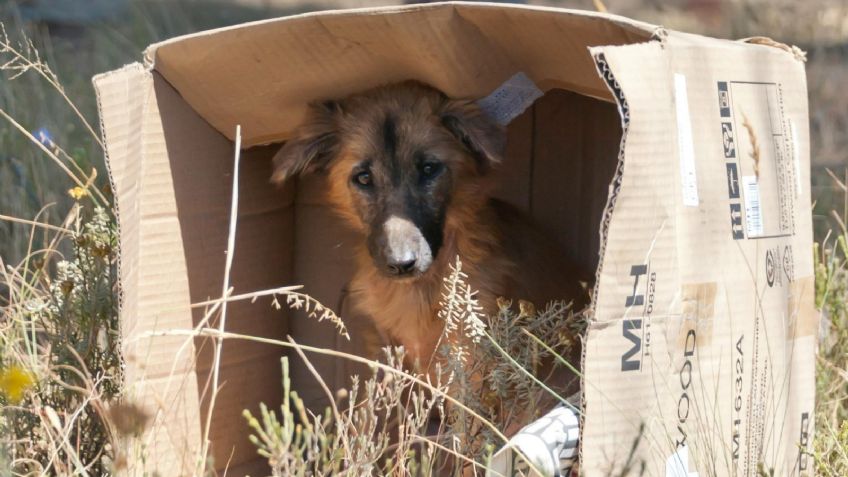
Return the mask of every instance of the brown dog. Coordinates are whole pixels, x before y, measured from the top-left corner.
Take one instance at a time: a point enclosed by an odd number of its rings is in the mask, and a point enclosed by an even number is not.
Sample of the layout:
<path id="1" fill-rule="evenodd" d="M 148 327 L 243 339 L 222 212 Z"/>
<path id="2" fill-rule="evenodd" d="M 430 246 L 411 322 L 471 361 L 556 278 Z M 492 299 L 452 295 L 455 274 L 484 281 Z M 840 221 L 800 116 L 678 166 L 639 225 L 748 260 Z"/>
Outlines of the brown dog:
<path id="1" fill-rule="evenodd" d="M 378 88 L 341 100 L 312 105 L 307 120 L 275 157 L 273 180 L 279 183 L 302 172 L 323 171 L 329 175 L 329 194 L 337 212 L 363 236 L 355 252 L 357 268 L 350 287 L 355 308 L 373 319 L 378 329 L 406 348 L 410 362 L 429 363 L 444 327 L 437 315 L 443 280 L 458 255 L 484 309 L 493 313 L 497 296 L 525 299 L 541 306 L 553 299 L 585 300 L 585 294 L 579 286 L 577 271 L 564 260 L 558 250 L 526 219 L 514 209 L 491 198 L 493 169 L 503 160 L 506 132 L 486 118 L 473 101 L 449 99 L 444 93 L 426 85 L 411 81 Z"/>

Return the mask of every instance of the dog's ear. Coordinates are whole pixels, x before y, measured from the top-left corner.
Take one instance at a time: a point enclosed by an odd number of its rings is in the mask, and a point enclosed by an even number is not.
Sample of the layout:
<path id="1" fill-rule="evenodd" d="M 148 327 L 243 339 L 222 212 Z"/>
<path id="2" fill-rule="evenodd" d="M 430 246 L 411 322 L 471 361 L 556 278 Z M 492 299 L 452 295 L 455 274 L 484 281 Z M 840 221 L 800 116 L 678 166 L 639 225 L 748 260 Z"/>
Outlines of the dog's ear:
<path id="1" fill-rule="evenodd" d="M 452 100 L 447 102 L 440 116 L 442 125 L 457 139 L 474 158 L 480 171 L 484 172 L 502 160 L 506 145 L 506 136 L 504 128 L 498 125 L 487 117 L 483 111 L 471 100 Z"/>
<path id="2" fill-rule="evenodd" d="M 335 101 L 327 101 L 310 105 L 306 120 L 296 131 L 292 138 L 288 140 L 273 158 L 273 172 L 271 180 L 277 184 L 281 184 L 290 177 L 303 173 L 323 170 L 338 152 L 339 148 L 339 132 L 337 124 L 337 116 L 341 114 L 341 105 Z"/>

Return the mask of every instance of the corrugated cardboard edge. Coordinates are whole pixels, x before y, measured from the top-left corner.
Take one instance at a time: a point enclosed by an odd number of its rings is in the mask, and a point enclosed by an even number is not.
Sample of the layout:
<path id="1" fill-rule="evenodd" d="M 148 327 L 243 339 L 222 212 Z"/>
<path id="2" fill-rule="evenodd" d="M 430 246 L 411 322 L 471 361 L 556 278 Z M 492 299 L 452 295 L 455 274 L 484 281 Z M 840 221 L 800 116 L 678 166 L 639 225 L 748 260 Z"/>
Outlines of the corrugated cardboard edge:
<path id="1" fill-rule="evenodd" d="M 555 7 L 520 5 L 513 4 L 489 2 L 448 1 L 400 6 L 371 7 L 348 9 L 342 9 L 310 12 L 272 19 L 261 20 L 179 36 L 151 45 L 144 51 L 144 59 L 145 65 L 151 68 L 155 68 L 156 51 L 161 47 L 190 38 L 213 35 L 221 32 L 242 29 L 265 24 L 295 22 L 316 17 L 386 15 L 414 11 L 435 10 L 450 7 L 455 8 L 459 7 L 473 9 L 497 9 L 502 10 L 515 9 L 564 14 L 569 14 L 604 19 L 637 33 L 651 32 L 656 30 L 658 26 L 613 14 L 588 10 L 567 9 Z"/>
<path id="2" fill-rule="evenodd" d="M 93 77 L 108 173 L 113 192 L 120 242 L 120 258 L 117 265 L 120 283 L 118 293 L 123 376 L 122 397 L 152 414 L 152 423 L 142 436 L 128 438 L 122 445 L 126 454 L 130 476 L 158 468 L 179 469 L 180 474 L 188 475 L 195 466 L 193 450 L 200 444 L 199 398 L 193 363 L 195 356 L 192 338 L 173 336 L 152 337 L 145 334 L 172 328 L 192 328 L 190 304 L 178 296 L 188 297 L 187 280 L 175 275 L 167 284 L 168 293 L 144 279 L 155 278 L 163 259 L 177 272 L 184 264 L 181 247 L 159 243 L 165 250 L 152 257 L 142 245 L 161 241 L 162 231 L 177 233 L 170 242 L 181 241 L 177 217 L 158 217 L 154 211 L 159 204 L 152 205 L 143 199 L 145 194 L 161 195 L 170 188 L 173 193 L 166 149 L 150 70 L 137 63 Z M 169 345 L 173 342 L 181 343 L 185 359 L 175 361 L 171 356 L 154 356 L 152 364 L 147 358 L 162 344 Z M 145 233 L 139 226 L 146 214 L 149 220 L 164 220 L 159 230 Z M 148 382 L 166 379 L 165 386 L 151 386 Z M 159 329 L 160 318 L 169 325 Z M 135 355 L 137 350 L 146 351 L 147 355 Z M 163 295 L 166 301 L 155 301 Z M 126 128 L 127 123 L 137 126 Z"/>
<path id="3" fill-rule="evenodd" d="M 615 172 L 609 186 L 607 200 L 599 228 L 599 237 L 600 243 L 598 263 L 595 272 L 594 286 L 589 311 L 589 323 L 594 315 L 598 296 L 600 279 L 604 256 L 606 249 L 610 223 L 615 205 L 622 183 L 623 176 L 625 147 L 630 119 L 628 103 L 621 88 L 617 83 L 602 52 L 592 52 L 598 74 L 607 86 L 615 100 L 621 120 L 621 136 Z M 581 463 L 583 455 L 583 433 L 585 426 L 586 398 L 585 363 L 587 351 L 588 331 L 588 326 L 582 338 L 580 362 L 580 412 L 579 440 L 577 461 Z"/>
<path id="4" fill-rule="evenodd" d="M 103 143 L 104 164 L 106 165 L 106 170 L 110 188 L 113 193 L 112 202 L 112 207 L 116 218 L 115 223 L 119 243 L 122 235 L 121 220 L 121 211 L 118 190 L 112 168 L 108 146 L 110 143 L 107 136 L 107 130 L 104 120 L 103 109 L 104 111 L 102 92 L 99 85 L 112 79 L 128 73 L 144 74 L 145 69 L 140 63 L 132 63 L 120 68 L 93 76 L 91 82 L 95 92 L 95 97 L 98 114 L 98 122 L 101 139 Z M 117 253 L 116 269 L 119 280 L 117 288 L 117 299 L 118 303 L 117 310 L 119 317 L 124 314 L 124 288 L 120 285 L 123 281 L 122 274 L 125 270 L 122 264 L 123 253 Z M 122 389 L 126 386 L 126 364 L 121 355 Z M 118 319 L 118 332 L 121 337 L 124 333 L 124 320 Z"/>
<path id="5" fill-rule="evenodd" d="M 762 57 L 762 63 L 768 65 L 772 68 L 778 71 L 770 76 L 780 78 L 780 70 L 784 68 L 788 63 L 796 60 L 786 56 L 786 50 L 771 48 L 765 48 L 761 46 L 756 46 L 747 44 L 740 42 L 735 42 L 724 40 L 716 40 L 693 36 L 694 35 L 679 34 L 672 32 L 670 36 L 670 42 L 668 43 L 663 42 L 662 45 L 663 49 L 668 49 L 671 53 L 671 59 L 675 59 L 675 53 L 679 53 L 679 50 L 675 51 L 675 48 L 679 47 L 681 44 L 687 47 L 693 46 L 700 48 L 712 44 L 718 47 L 721 47 L 722 52 L 728 51 L 734 54 L 742 53 L 743 54 L 753 52 L 758 53 L 756 57 Z M 709 292 L 710 284 L 713 280 L 710 276 L 702 280 L 698 277 L 699 279 L 693 282 L 688 281 L 680 283 L 683 287 L 684 292 L 687 285 L 697 285 L 698 289 L 703 289 L 704 293 L 697 292 L 698 297 L 694 302 L 690 300 L 683 309 L 683 311 L 689 310 L 689 313 L 679 313 L 676 308 L 680 308 L 675 303 L 671 303 L 672 307 L 668 311 L 667 318 L 678 320 L 685 319 L 691 322 L 693 317 L 700 317 L 703 309 L 703 314 L 709 314 L 708 311 L 712 305 L 710 305 L 710 301 L 711 293 Z M 796 99 L 799 98 L 804 98 L 807 96 L 797 91 L 797 86 L 804 86 L 805 84 L 801 78 L 797 78 L 791 80 L 787 79 L 788 82 L 791 82 L 796 89 L 793 93 Z M 632 109 L 631 114 L 638 115 L 640 106 L 639 95 L 629 97 Z M 636 135 L 636 125 L 642 123 L 639 121 L 631 123 L 628 134 L 630 138 L 628 147 L 632 149 L 633 146 L 632 141 Z M 587 451 L 585 457 L 590 456 L 590 451 L 595 449 L 595 442 L 590 442 L 585 438 L 581 439 L 584 446 L 588 443 L 589 447 L 586 447 Z M 590 472 L 594 470 L 585 459 L 582 459 L 581 468 L 585 471 Z M 808 331 L 811 327 L 805 322 L 801 323 L 803 329 L 798 330 L 800 335 Z M 692 55 L 695 57 L 694 61 L 696 65 L 705 64 L 713 65 L 713 63 L 701 62 L 701 57 L 697 55 Z M 812 392 L 813 387 L 808 386 L 809 381 L 803 383 L 799 383 L 806 392 Z M 663 462 L 658 460 L 659 467 L 654 470 L 654 473 L 661 475 L 662 470 L 668 470 L 662 467 Z M 812 406 L 811 402 L 806 394 L 802 399 L 806 406 Z M 584 403 L 584 413 L 586 409 L 590 409 L 595 405 L 593 401 L 592 403 Z M 807 232 L 796 239 L 810 243 L 808 238 L 805 238 Z M 612 61 L 614 59 L 613 55 L 609 54 L 608 53 L 607 58 L 614 67 L 617 64 Z M 676 156 L 670 149 L 669 154 L 662 156 L 672 158 Z M 806 111 L 800 111 L 800 109 L 796 108 L 796 114 L 803 114 L 806 118 Z M 626 75 L 622 75 L 622 80 L 625 85 L 629 84 L 627 80 Z M 621 211 L 623 204 L 619 199 L 620 203 L 616 211 L 617 213 Z M 715 336 L 708 332 L 706 339 L 711 339 Z M 806 365 L 797 367 L 801 368 L 805 368 L 805 373 L 810 368 Z M 628 48 L 633 48 L 636 46 L 630 45 L 631 46 L 622 47 L 624 52 Z M 584 384 L 583 391 L 590 390 L 592 389 Z M 625 177 L 624 191 L 628 190 L 626 178 Z M 675 286 L 668 287 L 671 289 L 677 290 L 677 284 L 671 284 Z M 679 188 L 675 187 L 668 189 L 680 192 Z M 804 214 L 802 211 L 801 216 L 809 217 L 808 213 Z M 636 71 L 643 71 L 638 67 L 632 69 Z M 709 106 L 713 106 L 712 98 L 710 98 Z M 590 429 L 595 429 L 594 424 L 590 424 Z M 584 359 L 584 373 L 587 364 Z M 674 69 L 666 72 L 669 74 L 673 73 Z M 804 274 L 808 273 L 806 268 L 804 268 Z M 723 181 L 713 182 L 710 183 L 716 184 Z M 606 447 L 605 450 L 611 449 L 613 447 Z M 712 51 L 713 55 L 717 55 L 718 53 Z M 798 364 L 798 361 L 791 361 L 795 364 Z M 784 449 L 779 452 L 789 452 Z M 605 243 L 605 247 L 609 248 L 609 245 Z M 711 332 L 715 330 L 711 329 L 707 330 L 707 331 Z M 671 340 L 670 343 L 675 343 L 675 340 Z M 591 414 L 587 413 L 586 416 L 590 416 L 591 420 Z M 664 299 L 669 299 L 668 294 Z M 596 300 L 595 305 L 597 308 L 598 304 Z M 631 75 L 631 82 L 634 78 Z M 718 61 L 714 64 L 720 64 Z M 804 164 L 808 164 L 805 160 Z M 596 396 L 592 396 L 593 400 Z M 714 61 L 714 58 L 709 58 Z M 691 292 L 690 296 L 694 295 Z M 699 334 L 698 338 L 702 337 Z M 669 117 L 675 117 L 670 115 L 669 115 Z M 604 49 L 598 49 L 602 51 Z M 808 356 L 812 356 L 810 353 Z M 678 39 L 679 41 L 675 44 Z M 600 324 L 605 325 L 605 323 Z"/>
<path id="6" fill-rule="evenodd" d="M 106 130 L 102 113 L 103 109 L 102 98 L 98 84 L 102 81 L 107 81 L 110 77 L 130 71 L 136 71 L 140 72 L 144 70 L 143 66 L 138 63 L 132 63 L 118 69 L 96 75 L 92 77 L 91 82 L 95 92 L 96 105 L 98 112 L 98 123 L 101 140 L 103 144 L 103 148 L 104 162 L 111 192 L 113 190 L 112 206 L 115 217 L 116 231 L 119 238 L 121 235 L 121 223 L 118 219 L 120 216 L 119 200 L 116 193 L 116 185 L 110 164 L 109 154 L 107 146 L 108 142 L 106 135 Z M 117 290 L 117 299 L 118 303 L 117 310 L 119 317 L 123 311 L 124 291 L 122 287 L 118 285 Z M 122 255 L 119 251 L 117 255 L 116 268 L 119 279 L 119 285 L 122 271 L 122 265 L 121 261 Z M 123 333 L 123 323 L 120 319 L 118 322 L 118 329 L 119 335 Z M 121 359 L 122 372 L 126 364 Z"/>
<path id="7" fill-rule="evenodd" d="M 806 62 L 806 52 L 794 45 L 788 45 L 774 40 L 768 37 L 760 36 L 746 38 L 738 40 L 744 43 L 758 45 L 762 45 L 779 49 L 793 55 L 795 59 L 802 62 Z"/>

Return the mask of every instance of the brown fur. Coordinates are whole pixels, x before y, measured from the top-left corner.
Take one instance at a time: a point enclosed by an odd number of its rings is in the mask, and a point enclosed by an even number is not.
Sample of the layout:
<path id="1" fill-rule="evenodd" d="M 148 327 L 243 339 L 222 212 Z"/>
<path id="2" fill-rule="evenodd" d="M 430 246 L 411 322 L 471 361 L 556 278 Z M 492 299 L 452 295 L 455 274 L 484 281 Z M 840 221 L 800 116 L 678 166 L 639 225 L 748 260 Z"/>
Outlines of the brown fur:
<path id="1" fill-rule="evenodd" d="M 340 101 L 315 106 L 308 120 L 277 156 L 274 180 L 280 182 L 296 173 L 323 169 L 329 176 L 329 195 L 338 213 L 364 237 L 369 237 L 375 226 L 370 220 L 374 199 L 351 185 L 351 173 L 365 158 L 378 157 L 388 147 L 393 158 L 408 161 L 424 152 L 440 158 L 450 173 L 429 189 L 427 199 L 443 207 L 441 246 L 428 270 L 418 276 L 406 278 L 390 276 L 375 262 L 373 250 L 365 239 L 355 248 L 356 270 L 350 288 L 351 298 L 359 311 L 373 319 L 378 329 L 406 348 L 410 361 L 430 362 L 444 325 L 437 315 L 443 279 L 458 255 L 485 310 L 495 312 L 495 299 L 500 296 L 528 300 L 540 306 L 553 299 L 575 300 L 579 306 L 586 296 L 579 286 L 577 270 L 568 264 L 554 245 L 529 221 L 508 205 L 491 199 L 492 169 L 500 162 L 504 146 L 504 131 L 487 120 L 473 102 L 449 99 L 440 92 L 420 83 L 408 82 L 375 89 Z M 370 169 L 374 181 L 390 182 L 389 175 L 376 167 Z M 384 129 L 394 127 L 397 143 L 384 138 Z"/>

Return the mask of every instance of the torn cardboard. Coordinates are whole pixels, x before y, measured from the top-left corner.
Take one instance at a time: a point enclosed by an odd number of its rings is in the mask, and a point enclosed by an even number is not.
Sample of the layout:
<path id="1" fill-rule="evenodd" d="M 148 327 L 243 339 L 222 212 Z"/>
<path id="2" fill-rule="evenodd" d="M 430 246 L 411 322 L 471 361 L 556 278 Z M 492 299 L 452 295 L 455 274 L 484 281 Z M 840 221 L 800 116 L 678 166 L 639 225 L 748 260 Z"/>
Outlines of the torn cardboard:
<path id="1" fill-rule="evenodd" d="M 308 14 L 184 36 L 149 47 L 144 65 L 135 64 L 94 78 L 108 163 L 115 193 L 120 229 L 121 330 L 126 367 L 125 394 L 155 414 L 153 429 L 136 442 L 146 453 L 146 466 L 168 476 L 194 473 L 208 396 L 205 386 L 211 365 L 211 342 L 161 333 L 198 326 L 206 313 L 195 304 L 219 296 L 223 277 L 235 126 L 242 125 L 244 150 L 238 236 L 231 282 L 237 294 L 297 283 L 326 305 L 344 310 L 344 287 L 353 267 L 346 252 L 355 237 L 330 213 L 321 177 L 305 178 L 278 190 L 270 185 L 272 143 L 283 141 L 302 119 L 308 101 L 340 97 L 389 82 L 412 78 L 427 82 L 455 97 L 483 98 L 518 72 L 526 74 L 545 94 L 508 125 L 508 149 L 497 195 L 531 214 L 576 262 L 598 273 L 583 365 L 584 393 L 580 468 L 587 475 L 602 475 L 644 462 L 647 475 L 753 475 L 761 463 L 783 476 L 811 473 L 811 463 L 803 453 L 812 442 L 816 313 L 813 308 L 808 119 L 804 65 L 793 53 L 769 45 L 718 40 L 664 30 L 614 15 L 497 4 L 453 3 Z M 220 393 L 209 432 L 216 467 L 228 466 L 228 475 L 263 474 L 265 464 L 248 441 L 241 410 L 280 404 L 279 347 L 227 340 L 224 346 Z M 299 343 L 355 351 L 370 325 L 364 317 L 347 317 L 354 343 L 345 343 L 330 327 L 260 302 L 231 304 L 227 330 L 278 339 L 290 333 Z M 309 405 L 318 410 L 326 404 L 324 392 L 307 370 L 292 364 L 292 383 Z M 315 357 L 313 363 L 331 387 L 343 387 L 354 369 L 346 363 Z"/>

